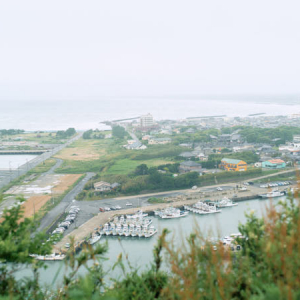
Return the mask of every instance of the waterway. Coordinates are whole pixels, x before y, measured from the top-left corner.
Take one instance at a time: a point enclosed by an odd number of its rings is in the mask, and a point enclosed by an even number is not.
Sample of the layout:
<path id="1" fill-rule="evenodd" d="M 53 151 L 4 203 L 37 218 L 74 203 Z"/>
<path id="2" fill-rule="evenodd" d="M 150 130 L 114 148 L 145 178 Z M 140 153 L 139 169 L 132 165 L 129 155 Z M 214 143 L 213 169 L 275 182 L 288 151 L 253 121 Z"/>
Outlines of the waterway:
<path id="1" fill-rule="evenodd" d="M 168 238 L 172 239 L 177 247 L 181 245 L 186 239 L 196 228 L 200 229 L 204 236 L 217 237 L 222 237 L 238 232 L 238 227 L 240 223 L 245 223 L 246 220 L 245 213 L 254 211 L 256 215 L 260 217 L 264 214 L 266 206 L 272 201 L 276 203 L 280 200 L 284 200 L 284 197 L 273 200 L 261 200 L 257 199 L 241 202 L 240 201 L 238 206 L 222 209 L 222 213 L 206 215 L 197 215 L 190 213 L 187 217 L 176 219 L 163 220 L 153 216 L 153 223 L 160 233 L 164 228 L 168 228 L 171 232 Z M 106 256 L 109 260 L 103 262 L 105 270 L 109 270 L 117 260 L 120 253 L 126 254 L 131 265 L 142 270 L 153 261 L 153 255 L 152 250 L 157 241 L 159 234 L 149 239 L 130 238 L 120 237 L 102 237 L 100 241 L 102 243 L 108 240 L 109 249 Z M 40 278 L 43 283 L 47 285 L 55 286 L 61 283 L 65 270 L 64 262 L 47 262 L 48 270 L 41 270 L 40 274 Z M 111 277 L 120 276 L 120 270 L 108 271 L 107 280 Z M 19 273 L 18 277 L 28 276 L 31 275 L 31 271 L 27 269 Z M 82 275 L 86 272 L 83 269 L 78 273 Z M 56 281 L 52 283 L 57 272 L 58 274 Z"/>
<path id="2" fill-rule="evenodd" d="M 0 170 L 12 170 L 16 169 L 21 166 L 32 160 L 38 156 L 36 155 L 29 155 L 26 154 L 22 155 L 0 155 Z"/>

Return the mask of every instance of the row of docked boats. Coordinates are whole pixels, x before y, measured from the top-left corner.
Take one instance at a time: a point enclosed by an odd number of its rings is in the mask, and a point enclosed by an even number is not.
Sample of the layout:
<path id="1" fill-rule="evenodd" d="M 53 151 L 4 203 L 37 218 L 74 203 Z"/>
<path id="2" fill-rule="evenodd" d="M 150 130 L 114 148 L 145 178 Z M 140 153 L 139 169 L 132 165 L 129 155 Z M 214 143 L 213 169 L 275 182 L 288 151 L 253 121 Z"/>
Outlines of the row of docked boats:
<path id="1" fill-rule="evenodd" d="M 65 254 L 53 253 L 51 254 L 45 255 L 41 255 L 31 254 L 28 256 L 35 258 L 36 260 L 43 261 L 60 261 L 64 260 L 66 256 Z"/>
<path id="2" fill-rule="evenodd" d="M 143 211 L 139 211 L 133 215 L 123 215 L 119 217 L 115 217 L 112 222 L 105 223 L 103 228 L 100 234 L 107 236 L 114 236 L 135 237 L 140 237 L 149 238 L 158 232 L 157 231 L 152 224 L 152 219 L 147 217 L 149 215 L 142 212 Z"/>
<path id="3" fill-rule="evenodd" d="M 157 229 L 155 229 L 153 225 L 149 226 L 145 225 L 141 226 L 140 224 L 133 223 L 127 224 L 123 224 L 123 225 L 119 223 L 116 225 L 113 223 L 106 223 L 102 231 L 102 234 L 108 236 L 115 236 L 136 237 L 142 237 L 149 238 L 153 236 L 153 235 L 157 233 Z"/>
<path id="4" fill-rule="evenodd" d="M 197 214 L 203 214 L 201 215 L 210 214 L 219 213 L 222 211 L 218 208 L 224 208 L 236 206 L 238 205 L 238 203 L 234 203 L 233 201 L 226 197 L 225 197 L 218 202 L 204 202 L 200 201 L 195 204 L 191 206 L 184 206 L 184 209 L 188 211 L 190 211 Z"/>
<path id="5" fill-rule="evenodd" d="M 220 213 L 221 211 L 222 210 L 218 210 L 216 205 L 215 204 L 211 204 L 199 201 L 200 202 L 198 202 L 191 206 L 184 206 L 185 211 L 186 210 L 194 213 L 203 215 L 206 214 Z"/>
<path id="6" fill-rule="evenodd" d="M 200 201 L 190 206 L 188 205 L 183 205 L 184 209 L 183 211 L 177 208 L 171 207 L 166 208 L 161 210 L 156 210 L 154 211 L 154 215 L 159 217 L 162 219 L 168 219 L 179 218 L 187 216 L 189 212 L 200 214 L 208 214 L 219 213 L 222 211 L 218 208 L 223 208 L 237 206 L 238 204 L 239 203 L 234 203 L 233 201 L 226 197 L 225 197 L 218 202 L 207 202 Z"/>

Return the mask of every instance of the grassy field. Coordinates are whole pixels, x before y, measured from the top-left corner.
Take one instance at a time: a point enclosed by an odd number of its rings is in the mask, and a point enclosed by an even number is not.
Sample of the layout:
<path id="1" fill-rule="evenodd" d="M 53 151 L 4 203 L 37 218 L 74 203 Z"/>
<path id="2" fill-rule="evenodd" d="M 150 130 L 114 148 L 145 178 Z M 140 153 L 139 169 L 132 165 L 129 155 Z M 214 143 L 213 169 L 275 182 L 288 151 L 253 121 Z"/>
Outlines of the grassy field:
<path id="1" fill-rule="evenodd" d="M 50 133 L 46 132 L 48 133 L 26 133 L 18 135 L 23 138 L 21 139 L 24 141 L 25 141 L 41 143 L 48 144 L 60 144 L 66 141 L 61 139 L 56 138 L 56 132 Z"/>
<path id="2" fill-rule="evenodd" d="M 29 171 L 28 174 L 39 174 L 43 173 L 47 171 L 56 164 L 56 160 L 52 158 L 46 160 L 45 161 Z"/>
<path id="3" fill-rule="evenodd" d="M 146 160 L 142 160 L 120 159 L 122 160 L 117 160 L 112 166 L 108 168 L 109 169 L 103 173 L 106 174 L 127 174 L 135 170 L 135 169 L 138 165 L 145 164 L 149 167 L 152 167 L 161 165 L 166 164 L 173 163 L 173 162 L 169 160 L 155 159 Z"/>
<path id="4" fill-rule="evenodd" d="M 100 172 L 104 174 L 127 174 L 133 171 L 139 164 L 147 164 L 148 167 L 156 166 L 169 163 L 172 163 L 172 157 L 167 155 L 166 157 L 162 156 L 170 152 L 169 146 L 167 147 L 153 147 L 153 151 L 133 151 L 127 150 L 122 147 L 122 142 L 117 143 L 112 139 L 102 139 L 98 140 L 94 139 L 79 139 L 71 145 L 67 147 L 54 156 L 63 159 L 64 161 L 63 165 L 55 172 L 60 173 L 81 173 L 89 171 L 96 172 Z M 163 152 L 165 148 L 167 149 L 167 152 Z M 127 142 L 123 141 L 123 145 Z M 145 156 L 142 159 L 141 155 Z"/>

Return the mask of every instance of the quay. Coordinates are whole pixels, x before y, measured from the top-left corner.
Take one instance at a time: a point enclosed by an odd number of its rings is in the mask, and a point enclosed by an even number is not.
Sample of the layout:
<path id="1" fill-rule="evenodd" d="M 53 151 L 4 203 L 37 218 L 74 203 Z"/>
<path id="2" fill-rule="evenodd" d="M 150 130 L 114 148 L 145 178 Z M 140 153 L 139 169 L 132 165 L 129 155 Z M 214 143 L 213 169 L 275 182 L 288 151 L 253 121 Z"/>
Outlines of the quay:
<path id="1" fill-rule="evenodd" d="M 0 155 L 22 155 L 27 154 L 38 155 L 42 154 L 46 152 L 48 152 L 48 150 L 0 150 Z"/>
<path id="2" fill-rule="evenodd" d="M 74 242 L 76 246 L 76 251 L 80 250 L 83 245 L 85 244 L 87 239 L 95 232 L 100 230 L 103 226 L 103 225 L 111 220 L 116 216 L 134 214 L 141 209 L 145 212 L 150 213 L 155 210 L 160 210 L 169 206 L 178 207 L 182 207 L 185 205 L 192 205 L 202 200 L 203 201 L 208 200 L 214 202 L 220 201 L 223 197 L 227 197 L 236 202 L 260 198 L 259 195 L 264 193 L 268 190 L 255 186 L 248 186 L 248 191 L 243 191 L 236 189 L 221 191 L 202 192 L 199 190 L 194 191 L 190 190 L 187 194 L 164 198 L 165 203 L 159 203 L 142 207 L 128 208 L 116 211 L 100 212 L 95 216 L 62 238 L 63 239 L 53 246 L 55 252 L 67 252 L 67 249 L 63 246 L 70 241 L 70 237 L 74 237 Z M 279 189 L 283 191 L 287 187 L 279 187 Z M 101 201 L 99 201 L 99 208 L 101 205 Z M 237 198 L 232 196 L 237 195 Z"/>

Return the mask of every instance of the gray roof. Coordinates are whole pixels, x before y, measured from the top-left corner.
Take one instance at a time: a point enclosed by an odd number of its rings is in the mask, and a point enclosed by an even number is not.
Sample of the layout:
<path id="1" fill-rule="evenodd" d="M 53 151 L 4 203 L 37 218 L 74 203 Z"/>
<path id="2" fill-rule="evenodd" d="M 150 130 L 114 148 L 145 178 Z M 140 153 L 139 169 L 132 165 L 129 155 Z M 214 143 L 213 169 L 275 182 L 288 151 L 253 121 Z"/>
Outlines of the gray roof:
<path id="1" fill-rule="evenodd" d="M 179 156 L 184 157 L 193 157 L 196 155 L 192 152 L 181 152 L 183 153 L 179 154 Z"/>
<path id="2" fill-rule="evenodd" d="M 193 167 L 201 167 L 201 164 L 197 163 L 193 161 L 187 161 L 180 163 L 180 166 Z"/>

